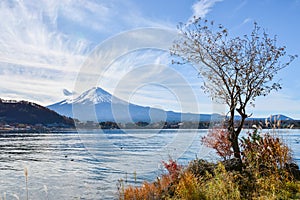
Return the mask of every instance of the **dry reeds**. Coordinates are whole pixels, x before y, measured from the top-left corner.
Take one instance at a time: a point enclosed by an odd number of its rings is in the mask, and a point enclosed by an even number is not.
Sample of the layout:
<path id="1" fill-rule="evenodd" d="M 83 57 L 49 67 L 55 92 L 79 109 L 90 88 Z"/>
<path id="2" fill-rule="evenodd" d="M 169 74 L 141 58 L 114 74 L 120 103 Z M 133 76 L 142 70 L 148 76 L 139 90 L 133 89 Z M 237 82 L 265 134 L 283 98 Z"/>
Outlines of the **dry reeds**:
<path id="1" fill-rule="evenodd" d="M 26 190 L 26 200 L 30 199 L 29 198 L 28 182 L 28 171 L 27 167 L 24 167 L 24 174 L 25 178 Z"/>

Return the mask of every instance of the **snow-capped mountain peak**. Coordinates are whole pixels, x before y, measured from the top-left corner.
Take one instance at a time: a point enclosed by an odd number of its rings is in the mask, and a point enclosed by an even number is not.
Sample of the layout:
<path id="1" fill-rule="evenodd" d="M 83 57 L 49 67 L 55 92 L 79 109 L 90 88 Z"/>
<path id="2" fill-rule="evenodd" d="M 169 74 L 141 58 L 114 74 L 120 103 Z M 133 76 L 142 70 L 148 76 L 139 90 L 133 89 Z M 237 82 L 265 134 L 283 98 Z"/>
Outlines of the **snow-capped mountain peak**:
<path id="1" fill-rule="evenodd" d="M 199 119 L 199 115 L 197 114 L 183 113 L 183 114 L 170 111 L 166 111 L 159 109 L 136 105 L 124 100 L 114 96 L 102 89 L 97 87 L 95 87 L 86 91 L 77 97 L 73 99 L 65 100 L 48 106 L 48 108 L 53 110 L 65 116 L 74 117 L 73 111 L 76 110 L 76 114 L 75 118 L 83 121 L 90 120 L 94 120 L 95 114 L 99 122 L 106 121 L 112 121 L 127 122 L 136 121 L 134 122 L 142 121 L 146 122 L 155 121 L 157 122 L 162 121 L 179 121 L 183 120 L 188 121 L 195 121 Z"/>
<path id="2" fill-rule="evenodd" d="M 93 103 L 91 104 L 107 103 L 111 103 L 112 101 L 112 95 L 106 91 L 101 88 L 97 87 L 94 87 L 89 90 L 86 91 L 76 98 L 74 99 L 67 100 L 67 103 L 72 104 L 77 103 L 84 104 L 88 104 Z"/>

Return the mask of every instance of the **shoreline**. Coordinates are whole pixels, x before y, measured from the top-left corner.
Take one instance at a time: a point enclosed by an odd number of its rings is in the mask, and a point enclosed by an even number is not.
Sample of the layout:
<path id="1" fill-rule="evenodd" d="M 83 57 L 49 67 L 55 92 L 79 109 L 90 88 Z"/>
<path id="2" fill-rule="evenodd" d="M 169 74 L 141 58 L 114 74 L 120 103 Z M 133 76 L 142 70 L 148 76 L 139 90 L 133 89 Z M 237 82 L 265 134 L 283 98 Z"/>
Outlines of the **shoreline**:
<path id="1" fill-rule="evenodd" d="M 21 133 L 19 134 L 26 133 L 68 133 L 77 132 L 78 130 L 77 128 L 67 128 L 65 129 L 54 129 L 48 130 L 50 129 L 29 130 L 0 130 L 0 134 L 12 134 Z M 86 130 L 89 131 L 102 129 L 100 130 L 208 130 L 213 128 L 190 128 L 184 127 L 186 128 L 117 128 L 79 128 L 79 130 Z M 275 130 L 300 130 L 300 127 L 296 127 L 291 129 L 289 128 L 279 128 Z M 242 130 L 252 130 L 255 128 L 245 128 Z M 262 128 L 262 130 L 273 130 L 270 128 Z"/>

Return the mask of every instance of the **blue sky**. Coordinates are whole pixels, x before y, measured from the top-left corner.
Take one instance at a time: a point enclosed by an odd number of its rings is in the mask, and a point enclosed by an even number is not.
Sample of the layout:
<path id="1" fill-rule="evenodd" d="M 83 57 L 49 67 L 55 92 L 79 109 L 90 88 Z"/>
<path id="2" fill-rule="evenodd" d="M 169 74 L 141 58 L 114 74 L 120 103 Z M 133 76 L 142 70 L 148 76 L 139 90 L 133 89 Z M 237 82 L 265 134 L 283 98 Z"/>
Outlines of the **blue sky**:
<path id="1" fill-rule="evenodd" d="M 287 53 L 300 55 L 300 25 L 298 20 L 300 16 L 300 0 L 294 0 L 190 0 L 149 0 L 145 1 L 135 0 L 92 0 L 88 1 L 80 0 L 71 0 L 67 1 L 55 0 L 50 1 L 44 0 L 8 0 L 0 2 L 0 97 L 6 99 L 23 99 L 33 101 L 44 105 L 48 105 L 70 97 L 67 91 L 73 91 L 77 76 L 84 62 L 93 51 L 104 41 L 126 31 L 138 28 L 149 27 L 156 27 L 174 29 L 179 22 L 186 22 L 194 15 L 208 18 L 227 27 L 230 33 L 237 35 L 242 35 L 250 31 L 254 21 L 267 30 L 270 35 L 278 35 L 278 44 L 287 46 Z M 271 114 L 280 113 L 300 119 L 300 67 L 300 59 L 298 58 L 287 68 L 278 74 L 277 78 L 281 80 L 283 87 L 281 91 L 272 93 L 267 97 L 261 97 L 257 99 L 255 108 L 249 108 L 249 113 L 253 112 L 255 116 L 267 116 Z M 100 86 L 112 93 L 122 78 L 132 70 L 131 65 L 141 65 L 145 60 L 158 64 L 166 64 L 169 58 L 166 52 L 155 50 L 146 50 L 138 52 L 134 52 L 118 59 L 109 67 L 104 78 L 99 81 Z M 182 111 L 182 102 L 178 101 L 178 95 L 162 85 L 141 84 L 136 88 L 130 97 L 130 101 L 134 103 L 164 108 L 168 110 Z M 212 103 L 208 97 L 202 93 L 200 87 L 202 83 L 195 70 L 190 66 L 181 67 L 177 66 L 170 67 L 180 74 L 193 90 L 198 100 L 198 108 L 184 106 L 184 111 L 192 112 L 196 110 L 201 113 L 222 112 L 226 110 L 223 106 Z M 171 75 L 167 79 L 168 84 L 172 82 Z M 172 85 L 176 85 L 176 77 Z"/>

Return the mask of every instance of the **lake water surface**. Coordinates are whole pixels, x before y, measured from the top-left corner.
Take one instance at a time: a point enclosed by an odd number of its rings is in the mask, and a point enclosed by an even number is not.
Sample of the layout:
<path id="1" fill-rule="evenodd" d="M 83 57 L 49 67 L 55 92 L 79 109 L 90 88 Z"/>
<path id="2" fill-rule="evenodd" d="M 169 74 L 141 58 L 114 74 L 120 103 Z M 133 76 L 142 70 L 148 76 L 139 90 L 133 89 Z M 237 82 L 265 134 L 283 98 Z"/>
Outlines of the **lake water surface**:
<path id="1" fill-rule="evenodd" d="M 201 145 L 200 138 L 206 134 L 208 130 L 175 130 L 84 130 L 77 132 L 42 134 L 31 133 L 21 134 L 0 134 L 0 199 L 26 199 L 26 185 L 24 173 L 24 168 L 28 169 L 28 183 L 29 199 L 117 199 L 119 182 L 122 178 L 123 184 L 139 185 L 142 181 L 147 180 L 151 181 L 164 172 L 161 162 L 162 160 L 166 161 L 171 157 L 174 159 L 178 159 L 181 164 L 186 164 L 195 157 L 215 160 L 216 157 L 213 151 Z M 290 146 L 294 153 L 295 161 L 300 165 L 300 130 L 280 130 L 276 133 Z"/>

